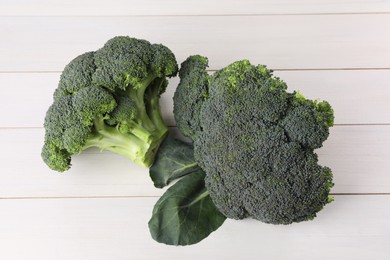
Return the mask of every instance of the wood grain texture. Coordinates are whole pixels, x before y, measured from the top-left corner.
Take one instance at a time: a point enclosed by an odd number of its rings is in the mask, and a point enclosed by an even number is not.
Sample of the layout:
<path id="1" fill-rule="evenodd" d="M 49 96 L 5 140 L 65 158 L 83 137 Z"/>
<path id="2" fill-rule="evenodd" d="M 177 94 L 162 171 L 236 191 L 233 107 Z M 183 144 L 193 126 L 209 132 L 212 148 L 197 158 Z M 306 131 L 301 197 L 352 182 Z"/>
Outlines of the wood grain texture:
<path id="1" fill-rule="evenodd" d="M 44 133 L 43 129 L 1 129 L 0 134 L 0 142 L 3 148 L 0 153 L 2 159 L 0 185 L 0 198 L 35 197 L 57 197 L 134 196 L 156 196 L 161 195 L 163 191 L 154 188 L 148 174 L 148 170 L 137 166 L 126 158 L 109 152 L 101 152 L 96 149 L 91 149 L 73 157 L 73 165 L 71 169 L 63 174 L 52 171 L 42 162 L 40 155 Z M 328 140 L 324 143 L 324 147 L 318 150 L 320 164 L 328 166 L 333 170 L 335 186 L 332 190 L 333 193 L 390 193 L 390 177 L 389 173 L 390 165 L 390 126 L 337 126 L 331 129 L 331 134 Z M 177 131 L 174 127 L 173 131 Z"/>
<path id="2" fill-rule="evenodd" d="M 22 15 L 35 16 L 94 15 L 99 16 L 114 15 L 118 16 L 129 15 L 242 15 L 281 14 L 344 13 L 367 13 L 390 12 L 390 2 L 377 0 L 372 1 L 368 0 L 282 0 L 247 0 L 243 1 L 225 0 L 189 0 L 185 1 L 175 0 L 114 0 L 110 1 L 96 0 L 80 0 L 75 3 L 63 0 L 50 1 L 48 0 L 31 0 L 27 1 L 17 0 L 10 1 L 0 0 L 0 16 Z"/>
<path id="3" fill-rule="evenodd" d="M 169 16 L 137 17 L 0 17 L 0 34 L 2 38 L 0 53 L 0 71 L 60 71 L 71 59 L 84 52 L 98 49 L 110 38 L 117 35 L 130 35 L 134 37 L 146 39 L 154 43 L 163 43 L 175 53 L 180 63 L 191 54 L 201 54 L 210 58 L 210 69 L 218 69 L 236 60 L 250 58 L 253 63 L 265 64 L 274 69 L 306 69 L 375 68 L 390 68 L 390 14 L 365 14 L 363 15 L 330 15 L 292 16 L 239 16 L 173 17 Z"/>
<path id="4" fill-rule="evenodd" d="M 283 79 L 289 85 L 289 91 L 297 90 L 312 99 L 328 100 L 335 110 L 335 124 L 390 124 L 390 106 L 388 93 L 390 78 L 390 70 L 369 70 L 355 71 L 344 70 L 342 71 L 275 71 L 275 75 Z M 42 127 L 45 114 L 52 101 L 52 94 L 57 85 L 60 73 L 0 73 L 0 87 L 6 89 L 0 96 L 0 111 L 13 111 L 13 113 L 3 113 L 0 127 Z M 171 126 L 175 125 L 173 114 L 173 94 L 179 82 L 179 78 L 172 78 L 166 93 L 162 97 L 160 103 L 162 114 L 167 124 Z"/>
<path id="5" fill-rule="evenodd" d="M 325 207 L 313 221 L 285 226 L 275 226 L 248 219 L 243 221 L 227 220 L 222 227 L 200 243 L 189 247 L 173 247 L 159 244 L 150 237 L 147 225 L 156 198 L 116 199 L 60 199 L 38 200 L 0 200 L 0 216 L 2 223 L 0 227 L 1 259 L 30 260 L 53 259 L 70 259 L 74 260 L 95 259 L 134 259 L 138 260 L 163 259 L 281 259 L 352 259 L 356 260 L 377 259 L 387 259 L 390 254 L 388 243 L 390 239 L 390 206 L 390 196 L 335 196 L 335 201 Z"/>
<path id="6" fill-rule="evenodd" d="M 324 146 L 318 150 L 319 160 L 320 164 L 329 166 L 332 170 L 334 174 L 334 180 L 335 186 L 331 191 L 335 193 L 390 193 L 390 176 L 389 172 L 390 166 L 390 126 L 377 126 L 363 125 L 361 126 L 339 126 L 331 128 L 330 136 L 328 140 L 324 142 Z"/>

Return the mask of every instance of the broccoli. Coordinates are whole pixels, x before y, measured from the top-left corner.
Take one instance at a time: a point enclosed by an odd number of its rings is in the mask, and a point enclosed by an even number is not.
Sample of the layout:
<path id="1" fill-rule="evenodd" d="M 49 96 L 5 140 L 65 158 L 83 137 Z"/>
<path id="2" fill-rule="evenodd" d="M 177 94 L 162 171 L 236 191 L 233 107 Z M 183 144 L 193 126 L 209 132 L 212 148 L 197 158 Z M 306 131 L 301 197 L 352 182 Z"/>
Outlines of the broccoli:
<path id="1" fill-rule="evenodd" d="M 184 136 L 191 137 L 201 130 L 199 120 L 200 109 L 205 99 L 208 95 L 208 86 L 210 78 L 206 70 L 208 66 L 208 59 L 198 55 L 188 59 L 182 63 L 179 73 L 180 81 L 178 88 L 173 98 L 174 102 L 174 107 L 173 112 L 175 116 L 176 124 Z"/>
<path id="2" fill-rule="evenodd" d="M 161 116 L 159 108 L 159 97 L 167 88 L 167 78 L 177 75 L 178 67 L 174 54 L 166 47 L 160 44 L 151 44 L 147 41 L 123 36 L 111 38 L 100 50 L 83 54 L 75 58 L 64 68 L 57 88 L 54 93 L 54 101 L 46 113 L 44 125 L 46 131 L 42 155 L 43 160 L 52 169 L 61 172 L 70 169 L 72 156 L 90 147 L 97 147 L 103 150 L 109 150 L 127 157 L 140 165 L 148 167 L 152 164 L 159 145 L 167 135 L 168 129 Z"/>
<path id="3" fill-rule="evenodd" d="M 331 170 L 327 167 L 320 166 L 314 149 L 319 148 L 329 135 L 329 127 L 333 126 L 334 117 L 332 109 L 328 102 L 311 101 L 298 92 L 288 93 L 286 83 L 273 75 L 271 70 L 262 65 L 254 66 L 247 60 L 237 61 L 209 76 L 206 71 L 207 65 L 207 58 L 199 56 L 191 56 L 183 63 L 179 72 L 181 81 L 174 95 L 174 114 L 177 125 L 182 134 L 193 139 L 195 160 L 206 173 L 205 184 L 210 196 L 218 209 L 228 218 L 241 219 L 249 217 L 268 223 L 277 224 L 288 224 L 312 219 L 332 198 L 329 193 L 333 184 Z"/>

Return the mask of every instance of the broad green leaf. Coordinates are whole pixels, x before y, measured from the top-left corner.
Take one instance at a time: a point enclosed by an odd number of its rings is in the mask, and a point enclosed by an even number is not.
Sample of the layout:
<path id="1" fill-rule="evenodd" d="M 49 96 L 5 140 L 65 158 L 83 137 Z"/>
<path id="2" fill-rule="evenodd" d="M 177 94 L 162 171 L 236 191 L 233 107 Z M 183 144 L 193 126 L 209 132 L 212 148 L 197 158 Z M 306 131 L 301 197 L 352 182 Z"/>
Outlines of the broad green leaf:
<path id="1" fill-rule="evenodd" d="M 205 187 L 204 179 L 205 174 L 199 167 L 198 170 L 184 177 L 167 190 L 157 202 L 154 207 L 152 217 L 149 222 L 149 229 L 152 236 L 156 241 L 170 245 L 189 245 L 197 243 L 205 238 L 211 233 L 217 229 L 222 225 L 226 218 L 222 213 L 220 213 L 213 203 Z"/>
<path id="2" fill-rule="evenodd" d="M 198 166 L 194 159 L 193 152 L 193 146 L 189 143 L 183 142 L 178 140 L 171 137 L 167 137 L 161 145 L 157 154 L 155 161 L 153 165 L 150 169 L 150 176 L 156 188 L 161 188 L 169 184 L 173 180 L 193 172 L 198 169 Z"/>

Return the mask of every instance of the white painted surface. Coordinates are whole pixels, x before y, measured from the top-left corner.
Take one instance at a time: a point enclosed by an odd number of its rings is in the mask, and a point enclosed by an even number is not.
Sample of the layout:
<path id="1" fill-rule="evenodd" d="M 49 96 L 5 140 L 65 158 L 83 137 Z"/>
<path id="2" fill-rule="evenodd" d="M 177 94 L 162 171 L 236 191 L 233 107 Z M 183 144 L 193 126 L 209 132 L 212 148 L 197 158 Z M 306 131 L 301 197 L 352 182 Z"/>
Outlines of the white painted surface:
<path id="1" fill-rule="evenodd" d="M 2 37 L 0 52 L 0 71 L 60 71 L 74 57 L 84 52 L 98 49 L 110 38 L 116 35 L 129 35 L 169 46 L 180 62 L 190 55 L 199 53 L 210 58 L 210 69 L 218 69 L 237 59 L 250 58 L 253 63 L 263 63 L 274 69 L 390 68 L 390 14 L 332 15 L 237 16 L 153 16 L 125 17 L 121 16 L 97 17 L 0 17 L 0 33 Z"/>
<path id="2" fill-rule="evenodd" d="M 0 109 L 2 116 L 0 122 L 0 228 L 0 259 L 228 259 L 389 259 L 390 221 L 390 1 L 348 0 L 272 0 L 212 1 L 146 0 L 80 1 L 16 0 L 12 1 L 0 0 Z M 263 63 L 276 70 L 275 74 L 287 82 L 291 90 L 299 90 L 308 97 L 328 100 L 334 106 L 337 125 L 331 131 L 331 136 L 318 152 L 321 163 L 333 168 L 335 185 L 331 193 L 350 194 L 345 196 L 336 195 L 335 201 L 324 209 L 314 221 L 286 226 L 267 225 L 254 221 L 227 221 L 222 228 L 197 245 L 189 247 L 170 247 L 158 244 L 150 238 L 147 225 L 153 205 L 162 191 L 153 188 L 147 170 L 139 168 L 126 159 L 108 152 L 101 153 L 92 149 L 74 158 L 72 170 L 63 174 L 53 173 L 41 162 L 40 155 L 43 135 L 42 122 L 61 70 L 76 55 L 100 47 L 106 40 L 115 35 L 129 35 L 165 44 L 173 50 L 180 63 L 189 55 L 198 53 L 209 57 L 211 70 L 218 69 L 237 59 L 249 58 L 253 63 Z M 164 116 L 169 125 L 174 126 L 171 97 L 179 80 L 173 79 L 161 102 Z"/>
<path id="3" fill-rule="evenodd" d="M 6 2 L 0 10 L 0 15 L 6 16 L 15 15 L 52 16 L 65 15 L 69 16 L 82 15 L 105 16 L 120 16 L 129 15 L 133 16 L 148 15 L 238 15 L 289 14 L 309 14 L 318 13 L 322 14 L 335 13 L 377 13 L 390 12 L 390 2 L 387 0 L 247 0 L 243 1 L 229 0 L 188 0 L 184 1 L 180 0 L 113 0 L 109 1 L 99 0 L 81 0 L 77 1 L 77 6 L 73 1 L 59 0 L 54 1 L 46 0 L 12 0 L 14 1 L 1 0 L 0 3 Z"/>
<path id="4" fill-rule="evenodd" d="M 284 226 L 269 225 L 248 219 L 243 221 L 227 220 L 222 227 L 200 243 L 189 247 L 171 247 L 155 243 L 150 237 L 147 225 L 154 204 L 158 198 L 85 199 L 46 199 L 8 200 L 0 201 L 0 217 L 3 223 L 0 227 L 1 259 L 35 260 L 50 259 L 107 259 L 111 260 L 124 259 L 146 260 L 155 259 L 178 260 L 187 259 L 225 259 L 229 260 L 242 259 L 291 259 L 295 260 L 310 259 L 340 259 L 347 260 L 388 259 L 390 252 L 388 242 L 390 238 L 390 207 L 384 207 L 390 204 L 390 196 L 336 196 L 335 202 L 327 206 L 314 221 Z"/>

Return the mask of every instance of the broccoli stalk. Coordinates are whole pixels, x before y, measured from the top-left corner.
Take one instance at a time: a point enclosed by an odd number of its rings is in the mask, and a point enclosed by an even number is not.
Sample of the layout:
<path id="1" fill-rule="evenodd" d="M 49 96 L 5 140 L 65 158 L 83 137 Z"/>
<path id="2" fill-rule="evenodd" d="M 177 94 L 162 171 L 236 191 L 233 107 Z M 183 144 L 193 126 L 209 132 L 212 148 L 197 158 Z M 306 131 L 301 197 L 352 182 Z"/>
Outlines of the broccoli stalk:
<path id="1" fill-rule="evenodd" d="M 139 119 L 143 127 L 148 131 L 155 137 L 164 137 L 167 133 L 168 129 L 163 120 L 160 113 L 159 104 L 160 94 L 162 90 L 164 91 L 167 83 L 165 78 L 159 78 L 152 74 L 140 84 L 133 88 L 127 88 L 124 94 L 134 101 L 138 114 Z M 163 83 L 165 87 L 163 89 Z"/>
<path id="2" fill-rule="evenodd" d="M 133 122 L 131 124 L 131 133 L 121 133 L 116 127 L 108 126 L 104 121 L 104 117 L 100 117 L 94 120 L 94 125 L 93 130 L 84 147 L 83 150 L 92 147 L 97 147 L 102 150 L 108 150 L 126 157 L 130 159 L 134 162 L 142 166 L 148 167 L 154 162 L 150 159 L 153 158 L 152 154 L 165 136 L 160 139 L 155 139 L 149 131 Z"/>
<path id="3" fill-rule="evenodd" d="M 146 97 L 148 102 L 146 107 L 147 113 L 155 126 L 156 127 L 159 134 L 165 134 L 168 130 L 162 118 L 159 107 L 159 104 L 161 89 L 165 89 L 167 85 L 168 84 L 166 79 L 164 78 L 157 78 L 154 82 L 154 87 L 150 88 L 147 89 L 147 93 Z"/>

